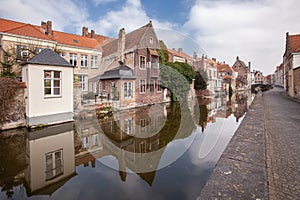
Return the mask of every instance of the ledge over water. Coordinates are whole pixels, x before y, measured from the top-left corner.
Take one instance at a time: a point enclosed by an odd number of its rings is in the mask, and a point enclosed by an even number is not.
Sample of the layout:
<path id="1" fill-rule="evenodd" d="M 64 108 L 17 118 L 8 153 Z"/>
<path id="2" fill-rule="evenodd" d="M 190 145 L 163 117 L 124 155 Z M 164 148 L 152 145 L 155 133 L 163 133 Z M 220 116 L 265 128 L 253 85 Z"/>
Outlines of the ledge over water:
<path id="1" fill-rule="evenodd" d="M 238 129 L 220 158 L 215 167 L 204 187 L 199 198 L 198 199 L 246 199 L 268 199 L 267 189 L 265 156 L 264 111 L 262 93 L 256 94 L 256 96 L 250 108 Z"/>

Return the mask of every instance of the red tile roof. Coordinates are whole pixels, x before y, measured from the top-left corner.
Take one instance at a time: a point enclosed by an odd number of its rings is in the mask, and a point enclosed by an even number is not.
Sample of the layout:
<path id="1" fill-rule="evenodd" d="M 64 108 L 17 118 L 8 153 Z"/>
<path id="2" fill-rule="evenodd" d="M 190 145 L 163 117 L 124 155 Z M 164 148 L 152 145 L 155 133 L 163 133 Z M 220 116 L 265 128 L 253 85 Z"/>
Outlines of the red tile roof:
<path id="1" fill-rule="evenodd" d="M 52 39 L 56 41 L 60 44 L 68 45 L 73 46 L 90 48 L 95 49 L 101 49 L 101 44 L 96 39 L 78 35 L 66 33 L 65 32 L 53 31 L 53 34 Z"/>
<path id="2" fill-rule="evenodd" d="M 168 52 L 174 56 L 182 58 L 192 59 L 193 58 L 189 55 L 183 52 L 179 53 L 178 51 L 172 49 L 168 49 Z"/>
<path id="3" fill-rule="evenodd" d="M 104 36 L 94 34 L 95 38 L 88 37 L 63 32 L 55 31 L 53 29 L 53 36 L 49 35 L 45 34 L 45 33 L 40 26 L 33 25 L 20 22 L 17 22 L 1 18 L 0 19 L 0 32 L 8 33 L 17 35 L 30 37 L 40 39 L 55 41 L 61 44 L 79 47 L 89 48 L 96 49 L 101 49 L 101 48 L 102 43 L 109 38 Z"/>
<path id="4" fill-rule="evenodd" d="M 223 64 L 218 63 L 216 66 L 219 72 L 231 71 L 232 72 L 233 71 L 231 67 L 227 64 L 221 63 Z"/>
<path id="5" fill-rule="evenodd" d="M 291 35 L 289 36 L 290 48 L 290 52 L 293 53 L 300 52 L 300 34 L 296 35 Z"/>

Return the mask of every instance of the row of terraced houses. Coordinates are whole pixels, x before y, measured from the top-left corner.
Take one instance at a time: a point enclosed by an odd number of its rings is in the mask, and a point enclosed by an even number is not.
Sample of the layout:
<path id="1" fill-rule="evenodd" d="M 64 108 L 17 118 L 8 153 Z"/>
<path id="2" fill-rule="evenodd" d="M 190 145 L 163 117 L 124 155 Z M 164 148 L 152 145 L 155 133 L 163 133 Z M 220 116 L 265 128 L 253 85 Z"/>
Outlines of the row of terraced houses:
<path id="1" fill-rule="evenodd" d="M 267 76 L 268 78 L 268 83 L 274 85 L 284 88 L 289 96 L 294 97 L 300 99 L 300 34 L 290 35 L 288 31 L 286 34 L 286 39 L 284 53 L 282 59 L 282 63 L 278 66 L 275 69 L 274 73 Z"/>
<path id="2" fill-rule="evenodd" d="M 120 29 L 118 38 L 115 39 L 96 34 L 94 30 L 89 31 L 87 27 L 82 27 L 82 35 L 79 35 L 53 30 L 52 25 L 52 21 L 42 22 L 39 26 L 0 18 L 0 42 L 1 48 L 0 55 L 2 62 L 6 59 L 14 59 L 13 71 L 21 81 L 21 69 L 19 64 L 29 59 L 45 48 L 50 48 L 58 53 L 67 61 L 74 66 L 74 75 L 78 80 L 84 93 L 91 91 L 98 95 L 112 100 L 117 99 L 121 101 L 124 105 L 136 105 L 160 102 L 166 100 L 167 92 L 161 88 L 159 74 L 159 56 L 157 50 L 160 48 L 157 36 L 151 22 L 131 32 L 126 34 L 124 28 Z M 251 83 L 250 62 L 248 66 L 238 57 L 232 67 L 227 64 L 218 62 L 214 58 L 210 59 L 206 56 L 198 57 L 196 52 L 192 57 L 182 51 L 182 47 L 177 50 L 173 49 L 168 49 L 170 62 L 185 62 L 191 65 L 195 70 L 202 69 L 207 72 L 208 80 L 208 88 L 211 94 L 222 91 L 228 90 L 230 84 L 235 90 L 246 90 L 250 88 Z"/>

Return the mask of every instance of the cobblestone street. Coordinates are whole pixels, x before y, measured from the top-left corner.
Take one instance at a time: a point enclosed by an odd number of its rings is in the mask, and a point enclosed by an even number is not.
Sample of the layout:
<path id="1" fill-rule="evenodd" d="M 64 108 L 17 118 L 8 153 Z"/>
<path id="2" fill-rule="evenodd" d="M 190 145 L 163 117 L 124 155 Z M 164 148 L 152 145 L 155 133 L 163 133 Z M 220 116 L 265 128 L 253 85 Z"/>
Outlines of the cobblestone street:
<path id="1" fill-rule="evenodd" d="M 267 156 L 267 170 L 269 186 L 269 197 L 271 200 L 288 199 L 299 199 L 300 197 L 300 143 L 300 103 L 290 99 L 285 94 L 283 90 L 276 88 L 263 94 L 264 100 L 265 117 Z"/>
<path id="2" fill-rule="evenodd" d="M 300 132 L 300 102 L 290 98 L 286 95 L 283 89 L 275 88 L 262 94 L 260 93 L 256 96 L 246 116 L 215 167 L 200 195 L 198 198 L 206 200 L 211 199 L 215 200 L 220 199 L 254 199 L 258 200 L 265 199 L 275 200 L 288 199 L 299 199 L 300 195 Z"/>

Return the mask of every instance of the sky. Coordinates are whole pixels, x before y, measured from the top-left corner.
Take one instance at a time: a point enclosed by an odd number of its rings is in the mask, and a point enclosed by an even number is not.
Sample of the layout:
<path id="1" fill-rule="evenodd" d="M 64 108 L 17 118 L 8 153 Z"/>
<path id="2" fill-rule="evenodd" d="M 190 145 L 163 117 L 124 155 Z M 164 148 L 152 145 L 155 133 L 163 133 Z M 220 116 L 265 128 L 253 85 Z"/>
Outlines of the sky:
<path id="1" fill-rule="evenodd" d="M 183 47 L 183 51 L 191 55 L 195 52 L 200 56 L 204 54 L 211 58 L 215 58 L 219 61 L 233 65 L 237 56 L 246 63 L 251 62 L 251 68 L 262 71 L 265 76 L 275 71 L 276 66 L 280 65 L 285 48 L 285 38 L 286 32 L 293 34 L 300 34 L 300 0 L 294 0 L 38 0 L 0 0 L 0 17 L 32 24 L 40 25 L 41 21 L 52 21 L 53 29 L 81 35 L 82 26 L 95 30 L 97 34 L 113 37 L 117 37 L 120 28 L 124 28 L 127 33 L 146 24 L 151 20 L 159 39 L 164 41 L 169 49 Z"/>

